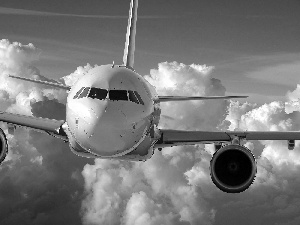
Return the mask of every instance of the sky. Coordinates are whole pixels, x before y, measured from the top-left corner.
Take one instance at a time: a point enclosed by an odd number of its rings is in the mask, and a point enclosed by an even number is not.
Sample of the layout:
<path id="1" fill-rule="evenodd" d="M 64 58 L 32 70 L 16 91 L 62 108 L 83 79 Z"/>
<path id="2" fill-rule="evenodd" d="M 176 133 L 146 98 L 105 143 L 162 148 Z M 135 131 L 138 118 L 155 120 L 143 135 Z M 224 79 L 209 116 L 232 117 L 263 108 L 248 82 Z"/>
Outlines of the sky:
<path id="1" fill-rule="evenodd" d="M 226 194 L 217 189 L 210 179 L 209 163 L 213 153 L 212 145 L 202 145 L 167 148 L 160 152 L 156 151 L 151 159 L 146 162 L 131 162 L 99 159 L 95 160 L 78 157 L 71 152 L 67 144 L 50 136 L 23 128 L 17 128 L 15 135 L 7 134 L 9 153 L 0 170 L 0 224 L 128 224 L 178 224 L 182 225 L 197 224 L 300 224 L 299 174 L 300 170 L 300 147 L 298 141 L 294 151 L 289 151 L 285 141 L 264 141 L 246 142 L 245 146 L 252 150 L 257 159 L 258 171 L 254 184 L 242 194 Z M 300 2 L 296 0 L 215 1 L 139 0 L 135 62 L 135 70 L 154 85 L 160 95 L 223 95 L 228 94 L 249 95 L 248 100 L 168 103 L 162 104 L 161 128 L 192 130 L 235 130 L 282 131 L 299 130 L 300 108 L 300 83 L 297 75 L 300 70 L 300 37 L 299 20 Z M 57 119 L 65 119 L 66 92 L 60 90 L 7 78 L 9 74 L 45 80 L 59 80 L 71 85 L 97 64 L 122 63 L 129 4 L 129 0 L 75 1 L 67 0 L 37 1 L 1 0 L 0 8 L 0 110 L 20 114 Z M 7 133 L 7 125 L 3 123 L 0 127 Z"/>

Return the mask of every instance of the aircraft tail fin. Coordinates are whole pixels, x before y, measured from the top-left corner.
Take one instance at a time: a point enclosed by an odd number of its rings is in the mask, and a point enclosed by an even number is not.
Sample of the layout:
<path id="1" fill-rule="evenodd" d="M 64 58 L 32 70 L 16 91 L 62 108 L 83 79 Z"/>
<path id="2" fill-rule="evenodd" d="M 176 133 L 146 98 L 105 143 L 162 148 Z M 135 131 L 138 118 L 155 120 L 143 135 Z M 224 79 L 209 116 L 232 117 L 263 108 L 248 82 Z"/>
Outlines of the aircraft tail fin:
<path id="1" fill-rule="evenodd" d="M 128 22 L 126 38 L 124 53 L 123 58 L 123 62 L 126 67 L 133 69 L 134 61 L 135 41 L 136 30 L 137 12 L 138 4 L 138 0 L 131 0 L 131 5 L 130 5 Z"/>

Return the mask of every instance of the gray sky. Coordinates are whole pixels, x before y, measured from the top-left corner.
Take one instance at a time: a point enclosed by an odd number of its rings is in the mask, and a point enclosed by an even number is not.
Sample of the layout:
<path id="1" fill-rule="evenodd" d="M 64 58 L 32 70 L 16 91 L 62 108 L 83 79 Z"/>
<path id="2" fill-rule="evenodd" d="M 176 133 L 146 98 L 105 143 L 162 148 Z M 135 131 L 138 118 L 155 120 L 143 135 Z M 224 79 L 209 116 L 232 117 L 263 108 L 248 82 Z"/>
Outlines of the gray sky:
<path id="1" fill-rule="evenodd" d="M 186 225 L 203 224 L 222 225 L 229 224 L 300 225 L 300 179 L 300 144 L 296 142 L 295 151 L 288 151 L 286 143 L 282 141 L 245 143 L 257 157 L 258 173 L 253 185 L 245 192 L 235 195 L 223 193 L 215 187 L 210 178 L 209 165 L 212 152 L 211 146 L 203 145 L 166 148 L 162 152 L 156 151 L 152 158 L 144 163 L 134 163 L 114 160 L 97 160 L 81 158 L 73 154 L 66 143 L 47 135 L 19 128 L 14 136 L 8 134 L 9 156 L 0 168 L 0 224 L 85 224 L 134 224 L 138 225 L 171 224 Z M 162 104 L 162 127 L 173 129 L 196 130 L 255 130 L 259 131 L 278 130 L 283 131 L 300 130 L 300 89 L 298 76 L 300 69 L 300 2 L 295 0 L 257 0 L 249 1 L 233 0 L 227 1 L 203 0 L 139 0 L 135 63 L 135 70 L 155 83 L 160 95 L 203 95 L 245 94 L 250 96 L 249 101 L 208 101 Z M 8 73 L 30 77 L 33 73 L 55 80 L 67 75 L 71 81 L 83 75 L 95 64 L 122 63 L 129 4 L 129 0 L 88 0 L 82 1 L 62 0 L 1 0 L 0 8 L 0 110 L 40 117 L 63 119 L 65 114 L 66 92 L 39 85 L 6 78 Z M 1 128 L 7 133 L 7 125 L 0 123 Z"/>
<path id="2" fill-rule="evenodd" d="M 222 80 L 226 87 L 228 93 L 245 93 L 251 95 L 253 100 L 283 100 L 287 90 L 293 90 L 298 79 L 296 73 L 299 66 L 300 34 L 298 23 L 299 19 L 300 2 L 296 0 L 281 1 L 283 0 L 243 1 L 233 0 L 225 2 L 206 0 L 202 1 L 194 0 L 183 1 L 175 0 L 153 0 L 151 1 L 140 1 L 138 13 L 137 48 L 135 66 L 137 71 L 141 74 L 149 74 L 150 69 L 157 68 L 158 63 L 166 61 L 170 62 L 175 61 L 187 64 L 207 64 L 215 67 L 213 76 Z M 42 50 L 41 60 L 35 65 L 40 69 L 42 74 L 55 78 L 70 74 L 78 66 L 83 66 L 87 63 L 100 65 L 114 62 L 121 63 L 124 46 L 128 9 L 128 2 L 119 0 L 85 1 L 58 0 L 48 1 L 34 1 L 2 0 L 0 6 L 0 16 L 1 38 L 5 38 L 25 44 L 30 42 Z"/>

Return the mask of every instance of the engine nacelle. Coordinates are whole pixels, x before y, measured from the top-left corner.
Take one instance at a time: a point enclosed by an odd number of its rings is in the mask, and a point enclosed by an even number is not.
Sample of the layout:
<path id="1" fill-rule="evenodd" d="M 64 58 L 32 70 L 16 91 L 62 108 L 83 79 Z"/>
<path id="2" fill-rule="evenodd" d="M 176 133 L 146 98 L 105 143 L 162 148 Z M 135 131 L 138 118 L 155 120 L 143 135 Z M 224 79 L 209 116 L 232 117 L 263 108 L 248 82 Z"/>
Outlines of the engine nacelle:
<path id="1" fill-rule="evenodd" d="M 6 136 L 2 129 L 0 129 L 0 166 L 1 164 L 4 160 L 8 152 L 8 148 Z"/>
<path id="2" fill-rule="evenodd" d="M 232 193 L 237 193 L 245 191 L 253 182 L 257 171 L 256 161 L 254 156 L 250 150 L 243 146 L 234 144 L 230 144 L 223 147 L 214 153 L 210 165 L 211 178 L 215 185 L 220 189 L 225 192 Z"/>

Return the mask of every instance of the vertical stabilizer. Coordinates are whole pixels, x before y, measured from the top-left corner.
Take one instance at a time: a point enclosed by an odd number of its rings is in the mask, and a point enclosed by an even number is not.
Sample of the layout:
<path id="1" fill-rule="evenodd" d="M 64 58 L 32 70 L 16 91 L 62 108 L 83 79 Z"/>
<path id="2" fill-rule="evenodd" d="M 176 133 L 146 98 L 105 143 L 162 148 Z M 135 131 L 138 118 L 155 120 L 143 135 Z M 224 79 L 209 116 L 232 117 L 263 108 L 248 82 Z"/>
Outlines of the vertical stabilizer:
<path id="1" fill-rule="evenodd" d="M 133 68 L 134 62 L 135 41 L 136 30 L 137 12 L 138 4 L 138 0 L 131 0 L 131 3 L 129 11 L 129 16 L 127 30 L 125 46 L 123 60 L 123 62 L 126 67 Z"/>

